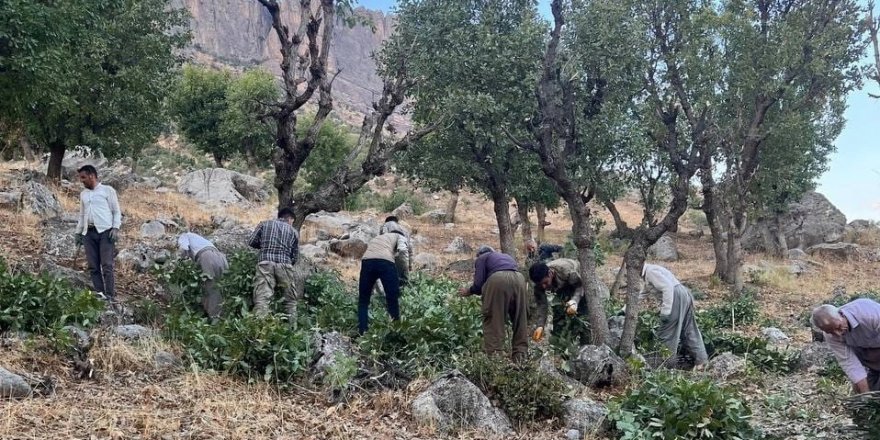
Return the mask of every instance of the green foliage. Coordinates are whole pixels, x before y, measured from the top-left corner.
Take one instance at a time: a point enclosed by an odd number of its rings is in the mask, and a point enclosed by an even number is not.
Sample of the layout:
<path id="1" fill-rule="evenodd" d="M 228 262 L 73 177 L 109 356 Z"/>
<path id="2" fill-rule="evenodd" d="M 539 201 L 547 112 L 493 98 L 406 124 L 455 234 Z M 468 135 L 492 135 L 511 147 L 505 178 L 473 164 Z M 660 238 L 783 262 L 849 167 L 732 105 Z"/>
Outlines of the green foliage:
<path id="1" fill-rule="evenodd" d="M 234 78 L 228 85 L 225 95 L 225 107 L 222 114 L 219 129 L 224 142 L 229 145 L 232 153 L 242 153 L 250 165 L 265 165 L 270 164 L 274 146 L 274 126 L 265 120 L 271 110 L 268 104 L 276 102 L 280 97 L 280 90 L 272 73 L 263 69 L 251 69 Z"/>
<path id="2" fill-rule="evenodd" d="M 760 314 L 759 306 L 753 293 L 749 292 L 744 292 L 743 294 L 728 297 L 723 303 L 698 313 L 697 314 L 697 320 L 700 328 L 710 328 L 731 327 L 735 324 L 740 325 L 752 324 L 758 321 Z"/>
<path id="3" fill-rule="evenodd" d="M 880 438 L 880 393 L 874 392 L 854 396 L 850 398 L 846 405 L 852 418 L 853 422 L 856 426 L 856 430 L 864 435 L 864 438 Z"/>
<path id="4" fill-rule="evenodd" d="M 185 139 L 201 150 L 212 155 L 217 166 L 222 166 L 224 161 L 232 154 L 233 148 L 222 135 L 220 129 L 227 106 L 226 99 L 227 90 L 232 82 L 232 75 L 229 71 L 191 65 L 186 65 L 183 70 L 183 75 L 168 100 L 168 105 L 171 115 Z"/>
<path id="5" fill-rule="evenodd" d="M 622 440 L 646 440 L 654 438 L 679 439 L 695 439 L 718 438 L 734 440 L 756 438 L 756 432 L 749 422 L 751 411 L 732 388 L 719 386 L 709 379 L 693 381 L 680 374 L 658 371 L 647 375 L 638 387 L 613 400 L 609 408 L 609 418 Z"/>
<path id="6" fill-rule="evenodd" d="M 307 187 L 305 190 L 315 190 L 331 178 L 336 169 L 343 163 L 352 151 L 356 142 L 356 138 L 343 123 L 325 120 L 318 133 L 315 147 L 303 164 L 300 174 Z M 312 116 L 303 115 L 297 124 L 298 136 L 305 136 L 307 128 L 312 125 Z"/>
<path id="7" fill-rule="evenodd" d="M 512 364 L 509 360 L 491 357 L 481 353 L 463 360 L 459 367 L 468 379 L 484 392 L 492 400 L 498 402 L 501 408 L 514 422 L 522 425 L 547 420 L 560 419 L 564 416 L 563 401 L 565 386 L 558 378 L 539 371 L 534 360 L 521 364 Z"/>
<path id="8" fill-rule="evenodd" d="M 315 326 L 322 329 L 336 331 L 353 337 L 357 332 L 357 297 L 349 292 L 337 273 L 327 271 L 323 271 L 309 277 L 306 282 L 304 296 L 304 301 L 309 313 L 313 318 Z"/>
<path id="9" fill-rule="evenodd" d="M 131 156 L 154 139 L 164 127 L 163 100 L 180 64 L 179 52 L 189 40 L 185 11 L 173 7 L 170 0 L 72 0 L 60 2 L 39 2 L 14 0 L 0 2 L 0 120 L 24 127 L 34 143 L 49 147 L 57 161 L 68 147 L 86 145 L 111 157 Z"/>
<path id="10" fill-rule="evenodd" d="M 105 307 L 104 303 L 89 291 L 73 289 L 66 281 L 24 273 L 14 273 L 2 259 L 0 259 L 0 331 L 23 331 L 47 335 L 52 334 L 65 325 L 76 325 L 82 327 L 88 327 L 96 323 Z"/>
<path id="11" fill-rule="evenodd" d="M 166 321 L 165 333 L 170 339 L 180 343 L 191 360 L 200 367 L 246 377 L 250 381 L 261 381 L 272 382 L 283 386 L 307 370 L 313 358 L 313 351 L 309 331 L 295 331 L 287 321 L 278 315 L 259 317 L 248 315 L 241 317 L 229 317 L 212 324 L 197 311 L 184 309 L 175 311 Z"/>
<path id="12" fill-rule="evenodd" d="M 797 371 L 800 358 L 799 352 L 793 351 L 776 350 L 770 347 L 768 341 L 760 337 L 748 337 L 733 333 L 717 331 L 713 329 L 709 329 L 703 333 L 704 342 L 710 357 L 716 354 L 727 352 L 745 357 L 749 362 L 761 371 L 773 373 L 788 374 Z"/>
<path id="13" fill-rule="evenodd" d="M 343 390 L 347 387 L 358 372 L 358 367 L 357 358 L 353 356 L 338 354 L 334 357 L 334 362 L 328 368 L 323 378 L 324 383 L 330 390 Z"/>
<path id="14" fill-rule="evenodd" d="M 479 350 L 482 334 L 482 317 L 477 297 L 459 298 L 456 293 L 458 284 L 448 279 L 433 279 L 416 275 L 403 291 L 400 301 L 402 320 L 393 323 L 376 297 L 370 308 L 370 326 L 368 332 L 359 339 L 360 351 L 370 358 L 407 374 L 431 373 L 454 366 L 457 356 Z"/>
<path id="15" fill-rule="evenodd" d="M 370 209 L 375 209 L 381 212 L 389 213 L 404 203 L 409 203 L 412 208 L 415 215 L 420 215 L 426 211 L 427 207 L 423 199 L 410 190 L 400 188 L 396 188 L 388 195 L 377 194 L 365 186 L 345 199 L 344 209 L 350 211 L 356 211 Z"/>

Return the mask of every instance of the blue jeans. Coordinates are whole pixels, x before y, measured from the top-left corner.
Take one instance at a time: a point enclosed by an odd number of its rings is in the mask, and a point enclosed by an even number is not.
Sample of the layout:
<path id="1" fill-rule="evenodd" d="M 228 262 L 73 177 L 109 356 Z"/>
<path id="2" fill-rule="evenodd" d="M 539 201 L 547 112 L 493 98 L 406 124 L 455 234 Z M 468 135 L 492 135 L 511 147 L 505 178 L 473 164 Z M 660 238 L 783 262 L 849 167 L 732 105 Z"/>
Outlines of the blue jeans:
<path id="1" fill-rule="evenodd" d="M 398 298 L 400 289 L 397 269 L 394 263 L 380 259 L 362 260 L 359 282 L 358 321 L 360 334 L 365 333 L 368 327 L 368 310 L 373 288 L 377 280 L 381 280 L 385 293 L 387 310 L 393 321 L 400 319 Z"/>

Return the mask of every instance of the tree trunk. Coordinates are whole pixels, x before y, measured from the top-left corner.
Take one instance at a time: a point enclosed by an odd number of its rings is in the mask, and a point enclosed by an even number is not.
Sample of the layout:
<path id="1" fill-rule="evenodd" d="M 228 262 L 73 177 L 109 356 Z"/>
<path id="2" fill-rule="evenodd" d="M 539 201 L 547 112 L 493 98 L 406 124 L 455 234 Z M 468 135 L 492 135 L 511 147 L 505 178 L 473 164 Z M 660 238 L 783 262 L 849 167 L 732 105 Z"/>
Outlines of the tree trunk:
<path id="1" fill-rule="evenodd" d="M 529 218 L 529 204 L 526 202 L 517 200 L 517 209 L 522 228 L 522 237 L 524 243 L 533 238 L 532 233 L 532 225 Z"/>
<path id="2" fill-rule="evenodd" d="M 510 220 L 509 202 L 509 198 L 505 189 L 499 186 L 491 191 L 493 206 L 497 224 L 498 224 L 501 252 L 516 257 L 516 249 L 514 243 L 514 230 Z"/>
<path id="3" fill-rule="evenodd" d="M 455 223 L 455 215 L 460 196 L 460 189 L 456 189 L 451 192 L 451 197 L 448 203 L 444 220 L 445 223 Z"/>
<path id="4" fill-rule="evenodd" d="M 626 262 L 625 258 L 624 258 L 618 271 L 615 277 L 615 280 L 609 291 L 612 297 L 615 295 L 622 284 L 624 279 L 626 276 Z"/>
<path id="5" fill-rule="evenodd" d="M 215 152 L 214 154 L 213 152 L 213 157 L 215 164 L 216 168 L 223 168 L 223 159 L 221 155 L 220 154 Z"/>
<path id="6" fill-rule="evenodd" d="M 633 243 L 627 250 L 624 256 L 624 262 L 626 269 L 625 275 L 627 280 L 625 321 L 618 351 L 622 357 L 627 357 L 634 352 L 634 342 L 638 321 L 638 316 L 640 309 L 639 298 L 641 279 L 641 269 L 644 264 L 646 256 L 646 247 L 642 242 L 641 237 L 635 237 Z"/>
<path id="7" fill-rule="evenodd" d="M 66 151 L 66 147 L 61 141 L 55 141 L 49 144 L 50 156 L 47 171 L 47 178 L 52 181 L 57 182 L 61 180 L 62 162 Z"/>
<path id="8" fill-rule="evenodd" d="M 723 280 L 726 278 L 728 263 L 727 264 L 726 243 L 723 234 L 723 227 L 720 219 L 718 202 L 715 194 L 716 186 L 714 179 L 711 174 L 712 170 L 711 161 L 706 160 L 700 171 L 703 199 L 702 210 L 704 213 L 711 233 L 714 253 L 715 257 L 715 266 L 713 275 Z"/>
<path id="9" fill-rule="evenodd" d="M 597 291 L 597 278 L 594 248 L 595 238 L 590 222 L 590 214 L 585 202 L 581 198 L 580 193 L 574 193 L 565 198 L 569 206 L 573 222 L 572 229 L 574 244 L 577 250 L 577 258 L 580 265 L 580 273 L 584 287 L 587 302 L 592 344 L 600 346 L 606 342 L 608 333 L 608 325 L 604 307 Z"/>
<path id="10" fill-rule="evenodd" d="M 30 143 L 26 136 L 19 136 L 18 143 L 20 148 L 26 161 L 31 162 L 35 162 L 36 158 Z"/>
<path id="11" fill-rule="evenodd" d="M 742 241 L 742 234 L 744 230 L 745 214 L 740 211 L 733 215 L 730 221 L 727 244 L 727 269 L 725 281 L 733 285 L 733 291 L 740 294 L 743 290 L 742 266 L 743 262 Z"/>
<path id="12" fill-rule="evenodd" d="M 545 238 L 545 227 L 550 224 L 546 220 L 546 206 L 542 204 L 536 204 L 537 226 L 537 243 L 543 243 Z"/>

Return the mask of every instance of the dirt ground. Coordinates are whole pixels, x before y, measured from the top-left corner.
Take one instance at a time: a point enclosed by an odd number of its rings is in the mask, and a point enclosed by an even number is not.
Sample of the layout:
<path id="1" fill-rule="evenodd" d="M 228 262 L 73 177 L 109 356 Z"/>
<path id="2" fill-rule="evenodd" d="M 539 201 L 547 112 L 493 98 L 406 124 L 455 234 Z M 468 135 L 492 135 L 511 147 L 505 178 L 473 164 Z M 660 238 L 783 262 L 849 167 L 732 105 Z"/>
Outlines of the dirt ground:
<path id="1" fill-rule="evenodd" d="M 304 382 L 289 392 L 197 370 L 155 370 L 151 361 L 156 350 L 175 350 L 160 341 L 148 341 L 133 347 L 108 341 L 95 356 L 101 372 L 98 378 L 82 380 L 71 377 L 69 365 L 35 346 L 15 340 L 5 340 L 0 347 L 0 364 L 9 369 L 56 376 L 57 388 L 54 396 L 0 403 L 0 439 L 254 439 L 375 439 L 488 438 L 485 433 L 463 432 L 450 437 L 413 424 L 409 412 L 410 399 L 427 384 L 426 380 L 415 381 L 406 391 L 358 392 L 346 404 L 335 404 Z M 840 405 L 849 388 L 809 373 L 784 376 L 769 376 L 731 383 L 742 391 L 754 412 L 754 421 L 779 438 L 804 439 L 827 437 L 854 438 L 839 430 L 850 423 Z M 762 318 L 782 329 L 798 345 L 810 341 L 810 331 L 799 321 L 803 313 L 829 296 L 834 287 L 841 287 L 849 293 L 880 289 L 880 265 L 874 263 L 819 261 L 803 276 L 780 274 L 759 287 Z M 161 215 L 184 218 L 190 226 L 209 225 L 212 214 L 228 215 L 250 225 L 272 216 L 272 203 L 252 209 L 207 210 L 174 193 L 167 194 L 123 192 L 120 200 L 127 217 L 123 228 L 123 247 L 135 242 L 140 224 Z M 427 239 L 416 251 L 434 253 L 442 266 L 471 255 L 450 255 L 442 251 L 458 235 L 474 248 L 481 244 L 497 244 L 498 236 L 491 203 L 478 194 L 462 193 L 455 226 L 434 225 L 417 218 L 405 220 L 414 233 Z M 713 257 L 707 231 L 700 239 L 687 233 L 699 228 L 686 218 L 675 238 L 682 260 L 666 264 L 681 280 L 702 294 L 696 305 L 699 310 L 721 300 L 727 294 L 724 287 L 712 282 Z M 32 215 L 0 210 L 0 249 L 9 261 L 38 261 L 41 238 L 39 220 Z M 131 298 L 151 295 L 155 285 L 149 276 L 122 271 L 119 275 L 120 295 Z M 546 242 L 565 242 L 571 223 L 564 208 L 550 213 Z M 550 426 L 533 426 L 521 431 L 516 438 L 529 439 L 561 438 L 565 431 Z M 359 261 L 334 257 L 328 260 L 349 281 L 356 281 Z M 622 257 L 611 253 L 598 273 L 610 285 Z M 65 210 L 73 213 L 77 208 L 76 191 L 55 188 Z M 448 194 L 420 194 L 429 209 L 445 208 Z M 636 204 L 624 201 L 618 206 L 628 221 L 637 222 L 641 214 Z M 762 255 L 748 255 L 747 264 L 784 264 Z M 9 170 L 29 164 L 0 164 L 0 191 Z M 351 215 L 381 221 L 388 213 L 368 211 Z M 609 226 L 614 222 L 599 208 L 595 209 Z M 738 329 L 749 334 L 758 334 L 759 326 Z M 307 242 L 315 231 L 303 229 L 303 242 Z M 377 192 L 390 192 L 393 186 L 374 187 Z M 598 394 L 592 397 L 602 400 L 608 395 Z M 468 276 L 456 275 L 464 283 Z"/>

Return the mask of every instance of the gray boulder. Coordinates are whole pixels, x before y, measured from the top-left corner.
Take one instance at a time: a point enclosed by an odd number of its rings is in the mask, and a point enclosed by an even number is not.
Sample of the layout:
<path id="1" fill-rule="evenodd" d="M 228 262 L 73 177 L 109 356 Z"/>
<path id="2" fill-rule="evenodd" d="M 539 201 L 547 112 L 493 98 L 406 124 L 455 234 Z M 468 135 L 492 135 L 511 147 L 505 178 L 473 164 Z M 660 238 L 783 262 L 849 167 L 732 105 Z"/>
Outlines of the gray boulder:
<path id="1" fill-rule="evenodd" d="M 444 249 L 444 252 L 449 253 L 461 254 L 465 253 L 469 253 L 473 251 L 472 247 L 467 244 L 462 237 L 455 237 L 451 243 Z"/>
<path id="2" fill-rule="evenodd" d="M 108 161 L 100 153 L 94 152 L 87 148 L 76 148 L 67 151 L 63 157 L 61 167 L 62 177 L 72 182 L 78 181 L 78 171 L 82 166 L 91 165 L 95 167 L 98 171 L 100 176 L 102 176 L 101 170 L 107 166 Z"/>
<path id="3" fill-rule="evenodd" d="M 392 215 L 396 216 L 401 220 L 409 218 L 414 215 L 414 211 L 412 206 L 408 203 L 403 203 L 392 211 Z"/>
<path id="4" fill-rule="evenodd" d="M 810 265 L 807 261 L 801 260 L 793 260 L 787 266 L 788 272 L 792 275 L 798 276 L 806 274 L 810 271 Z"/>
<path id="5" fill-rule="evenodd" d="M 25 398 L 31 396 L 31 388 L 27 381 L 19 375 L 12 373 L 4 368 L 0 367 L 0 399 L 11 399 Z"/>
<path id="6" fill-rule="evenodd" d="M 70 334 L 78 348 L 83 349 L 91 345 L 91 339 L 89 334 L 83 330 L 75 326 L 69 325 L 64 327 L 61 329 Z"/>
<path id="7" fill-rule="evenodd" d="M 60 219 L 54 219 L 43 222 L 43 253 L 48 256 L 65 259 L 73 259 L 76 253 L 77 249 L 74 236 L 76 232 L 76 218 L 62 218 Z M 84 259 L 84 252 L 80 248 L 80 257 Z"/>
<path id="8" fill-rule="evenodd" d="M 677 247 L 672 237 L 668 235 L 663 235 L 656 243 L 649 247 L 648 252 L 649 258 L 660 261 L 677 261 L 679 258 Z"/>
<path id="9" fill-rule="evenodd" d="M 785 237 L 788 248 L 797 248 L 806 249 L 817 244 L 838 242 L 842 239 L 846 223 L 846 216 L 826 199 L 823 195 L 816 192 L 806 192 L 799 202 L 793 203 L 788 207 L 788 211 L 775 218 L 762 219 L 747 230 L 742 239 L 743 247 L 748 250 L 763 251 L 773 250 L 766 243 L 765 237 L 770 237 L 774 235 L 766 231 L 776 230 L 776 224 L 780 225 L 781 231 Z"/>
<path id="10" fill-rule="evenodd" d="M 151 220 L 143 224 L 140 229 L 140 233 L 141 237 L 146 238 L 150 238 L 154 239 L 163 237 L 166 233 L 166 228 L 164 223 L 160 221 L 155 220 Z"/>
<path id="11" fill-rule="evenodd" d="M 306 217 L 304 224 L 315 228 L 324 230 L 332 237 L 340 237 L 348 231 L 348 226 L 354 223 L 353 218 L 346 214 L 337 212 L 331 213 L 322 211 L 317 213 L 311 214 Z"/>
<path id="12" fill-rule="evenodd" d="M 62 215 L 63 210 L 58 199 L 55 195 L 49 188 L 42 184 L 34 181 L 28 181 L 21 187 L 22 197 L 22 209 L 26 212 L 32 213 L 43 219 L 49 219 L 58 218 Z"/>
<path id="13" fill-rule="evenodd" d="M 802 348 L 800 352 L 799 363 L 799 368 L 803 371 L 815 372 L 824 370 L 830 362 L 836 362 L 835 356 L 829 347 L 823 342 L 812 342 Z"/>
<path id="14" fill-rule="evenodd" d="M 301 256 L 314 260 L 322 259 L 327 257 L 328 253 L 324 248 L 315 245 L 307 244 L 299 247 L 299 252 Z"/>
<path id="15" fill-rule="evenodd" d="M 226 253 L 230 253 L 237 250 L 250 249 L 248 243 L 253 232 L 253 229 L 243 226 L 233 226 L 233 227 L 218 229 L 213 232 L 208 238 L 219 251 Z"/>
<path id="16" fill-rule="evenodd" d="M 596 402 L 588 398 L 584 397 L 566 400 L 563 404 L 564 412 L 564 420 L 566 428 L 577 430 L 583 433 L 593 433 L 601 431 L 603 423 L 608 413 L 607 408 L 602 404 Z"/>
<path id="17" fill-rule="evenodd" d="M 137 340 L 150 337 L 155 333 L 152 329 L 136 324 L 129 324 L 127 325 L 119 325 L 113 328 L 112 333 L 117 336 L 129 340 Z"/>
<path id="18" fill-rule="evenodd" d="M 509 419 L 502 411 L 493 407 L 490 401 L 475 385 L 469 382 L 459 371 L 455 370 L 443 375 L 432 384 L 429 389 L 418 395 L 412 403 L 411 413 L 418 424 L 435 426 L 444 431 L 456 429 L 477 429 L 500 435 L 508 435 L 514 433 Z"/>
<path id="19" fill-rule="evenodd" d="M 179 357 L 172 353 L 167 351 L 159 351 L 154 354 L 153 360 L 157 368 L 164 369 L 172 369 L 180 367 L 182 363 Z"/>
<path id="20" fill-rule="evenodd" d="M 711 359 L 708 363 L 706 369 L 712 376 L 718 379 L 724 380 L 730 377 L 741 375 L 745 372 L 747 365 L 745 359 L 739 357 L 729 352 L 725 352 Z"/>
<path id="21" fill-rule="evenodd" d="M 347 258 L 359 259 L 363 256 L 367 249 L 367 242 L 357 238 L 350 238 L 352 239 L 336 240 L 331 240 L 330 245 L 330 250 L 340 256 Z"/>
<path id="22" fill-rule="evenodd" d="M 380 234 L 377 227 L 364 223 L 355 223 L 347 226 L 347 233 L 340 238 L 347 239 L 357 239 L 367 243 L 373 238 Z"/>
<path id="23" fill-rule="evenodd" d="M 432 272 L 438 269 L 439 263 L 438 257 L 432 254 L 428 253 L 420 253 L 413 258 L 413 268 L 416 270 L 420 270 Z"/>
<path id="24" fill-rule="evenodd" d="M 848 261 L 856 259 L 860 256 L 860 246 L 853 243 L 823 243 L 812 246 L 807 249 L 807 253 L 812 256 L 831 260 Z"/>
<path id="25" fill-rule="evenodd" d="M 443 224 L 445 221 L 447 215 L 446 211 L 442 210 L 434 210 L 429 212 L 422 215 L 421 218 L 430 223 L 435 224 Z"/>
<path id="26" fill-rule="evenodd" d="M 259 203 L 268 200 L 269 196 L 266 183 L 258 178 L 222 168 L 197 170 L 184 176 L 178 184 L 178 192 L 186 195 L 205 205 L 214 206 L 252 202 Z"/>
<path id="27" fill-rule="evenodd" d="M 349 338 L 335 331 L 317 335 L 315 346 L 318 347 L 319 358 L 313 367 L 316 378 L 321 379 L 330 371 L 344 358 L 356 358 L 357 354 Z"/>
<path id="28" fill-rule="evenodd" d="M 161 248 L 155 248 L 142 243 L 137 243 L 133 247 L 121 250 L 118 254 L 116 259 L 118 266 L 132 269 L 139 273 L 146 273 L 156 264 L 163 264 L 172 258 L 169 250 Z"/>
<path id="29" fill-rule="evenodd" d="M 762 329 L 762 334 L 767 341 L 774 344 L 785 344 L 789 342 L 790 338 L 783 332 L 779 329 L 774 327 L 767 327 Z"/>
<path id="30" fill-rule="evenodd" d="M 581 347 L 576 358 L 571 360 L 572 376 L 580 382 L 591 387 L 597 387 L 620 384 L 626 380 L 629 374 L 626 363 L 606 345 L 599 347 L 592 345 L 586 345 Z"/>
<path id="31" fill-rule="evenodd" d="M 332 238 L 333 238 L 327 230 L 322 229 L 318 229 L 315 234 L 315 239 L 318 241 L 328 241 Z"/>
<path id="32" fill-rule="evenodd" d="M 806 260 L 808 257 L 807 253 L 801 249 L 797 248 L 787 250 L 786 257 L 791 260 Z"/>

